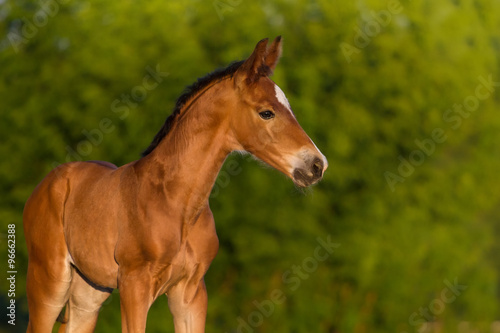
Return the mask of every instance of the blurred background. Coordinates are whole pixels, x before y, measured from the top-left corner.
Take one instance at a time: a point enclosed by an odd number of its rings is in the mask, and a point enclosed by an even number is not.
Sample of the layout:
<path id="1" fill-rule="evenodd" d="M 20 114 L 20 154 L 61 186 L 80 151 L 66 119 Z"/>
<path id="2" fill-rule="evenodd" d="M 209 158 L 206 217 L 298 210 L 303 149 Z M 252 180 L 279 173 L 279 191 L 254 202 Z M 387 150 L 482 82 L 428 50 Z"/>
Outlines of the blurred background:
<path id="1" fill-rule="evenodd" d="M 26 251 L 22 230 L 22 207 L 34 188 L 55 165 L 74 160 L 105 160 L 120 165 L 138 159 L 166 119 L 185 86 L 214 69 L 247 57 L 261 38 L 283 35 L 283 56 L 273 78 L 285 92 L 300 123 L 330 161 L 324 180 L 311 190 L 299 191 L 289 179 L 245 156 L 231 155 L 222 170 L 211 197 L 220 243 L 219 253 L 205 277 L 209 294 L 207 332 L 357 332 L 500 332 L 500 242 L 500 144 L 500 1 L 494 0 L 364 0 L 350 1 L 302 0 L 252 1 L 248 0 L 160 1 L 0 0 L 0 266 L 7 276 L 7 225 L 16 224 L 16 326 L 7 324 L 8 317 L 1 315 L 0 331 L 25 332 L 28 317 L 25 293 Z M 119 294 L 116 290 L 102 308 L 96 332 L 120 332 Z M 162 296 L 152 307 L 148 317 L 148 332 L 174 332 L 166 298 Z M 0 279 L 0 299 L 3 310 L 10 303 L 8 280 Z"/>

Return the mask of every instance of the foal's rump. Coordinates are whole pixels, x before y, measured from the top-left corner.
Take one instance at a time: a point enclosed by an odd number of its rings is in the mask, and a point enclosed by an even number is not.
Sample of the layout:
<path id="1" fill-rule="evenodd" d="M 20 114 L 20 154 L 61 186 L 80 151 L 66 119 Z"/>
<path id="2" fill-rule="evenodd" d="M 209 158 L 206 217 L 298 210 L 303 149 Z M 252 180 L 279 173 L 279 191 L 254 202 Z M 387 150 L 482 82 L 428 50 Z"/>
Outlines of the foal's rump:
<path id="1" fill-rule="evenodd" d="M 101 287 L 117 288 L 117 273 L 118 267 L 114 258 L 114 254 L 118 232 L 118 219 L 120 200 L 119 191 L 121 174 L 124 168 L 118 168 L 110 163 L 97 161 L 77 162 L 68 165 L 67 181 L 69 189 L 67 199 L 65 203 L 63 223 L 65 239 L 72 262 L 87 279 Z"/>
<path id="2" fill-rule="evenodd" d="M 114 247 L 116 243 L 117 231 L 117 210 L 112 209 L 120 199 L 116 196 L 121 170 L 111 163 L 96 161 L 89 162 L 73 162 L 60 165 L 47 175 L 37 187 L 26 204 L 24 215 L 24 227 L 27 240 L 28 250 L 33 257 L 42 256 L 41 261 L 54 261 L 71 263 L 89 280 L 98 285 L 111 288 L 116 288 L 116 282 L 117 266 L 114 260 Z"/>

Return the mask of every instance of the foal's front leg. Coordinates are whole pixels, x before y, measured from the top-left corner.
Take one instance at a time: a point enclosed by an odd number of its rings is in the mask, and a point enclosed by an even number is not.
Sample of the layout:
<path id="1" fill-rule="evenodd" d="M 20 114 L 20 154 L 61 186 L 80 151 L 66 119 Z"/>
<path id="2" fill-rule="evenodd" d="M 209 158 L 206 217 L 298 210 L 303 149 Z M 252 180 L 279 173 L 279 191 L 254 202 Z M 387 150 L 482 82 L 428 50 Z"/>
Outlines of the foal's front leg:
<path id="1" fill-rule="evenodd" d="M 124 272 L 120 271 L 118 284 L 120 295 L 120 301 L 122 325 L 122 333 L 144 333 L 146 328 L 147 313 L 154 300 L 153 280 L 146 270 L 137 270 L 130 272 Z"/>
<path id="2" fill-rule="evenodd" d="M 207 309 L 207 294 L 205 284 L 203 279 L 197 281 L 189 280 L 178 284 L 170 289 L 167 294 L 169 307 L 174 319 L 175 333 L 201 333 L 205 332 L 205 324 Z"/>

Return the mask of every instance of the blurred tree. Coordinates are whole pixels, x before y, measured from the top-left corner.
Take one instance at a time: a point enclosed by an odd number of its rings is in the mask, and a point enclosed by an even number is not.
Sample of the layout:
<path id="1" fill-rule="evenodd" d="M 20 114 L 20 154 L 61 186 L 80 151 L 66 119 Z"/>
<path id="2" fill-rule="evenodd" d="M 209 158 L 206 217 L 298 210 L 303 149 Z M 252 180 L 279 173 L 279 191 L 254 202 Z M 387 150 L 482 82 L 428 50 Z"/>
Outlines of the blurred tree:
<path id="1" fill-rule="evenodd" d="M 23 332 L 27 321 L 24 281 L 27 262 L 21 222 L 22 206 L 36 185 L 53 166 L 71 160 L 105 160 L 121 165 L 138 158 L 164 121 L 184 87 L 211 70 L 248 56 L 258 39 L 284 35 L 284 54 L 273 78 L 285 92 L 301 124 L 329 159 L 330 167 L 322 183 L 303 194 L 275 171 L 265 170 L 245 156 L 230 156 L 214 189 L 211 201 L 222 247 L 206 277 L 209 299 L 207 332 L 412 332 L 433 321 L 442 323 L 444 332 L 456 332 L 462 320 L 482 331 L 498 317 L 499 259 L 496 239 L 500 234 L 498 220 L 500 149 L 499 87 L 500 3 L 484 0 L 399 2 L 395 0 L 370 0 L 342 2 L 304 0 L 263 2 L 233 0 L 170 2 L 47 0 L 43 2 L 0 0 L 0 143 L 0 218 L 4 231 L 10 223 L 16 224 L 18 326 L 5 329 Z M 96 332 L 120 331 L 119 296 L 117 290 L 103 307 Z M 154 304 L 148 318 L 148 332 L 173 331 L 165 297 Z M 316 248 L 328 240 L 341 245 L 319 261 Z M 146 89 L 143 78 L 155 74 L 157 87 Z M 1 241 L 0 256 L 6 258 L 6 242 Z M 0 300 L 7 301 L 7 292 L 1 291 Z M 466 286 L 465 290 L 453 288 L 454 284 Z"/>

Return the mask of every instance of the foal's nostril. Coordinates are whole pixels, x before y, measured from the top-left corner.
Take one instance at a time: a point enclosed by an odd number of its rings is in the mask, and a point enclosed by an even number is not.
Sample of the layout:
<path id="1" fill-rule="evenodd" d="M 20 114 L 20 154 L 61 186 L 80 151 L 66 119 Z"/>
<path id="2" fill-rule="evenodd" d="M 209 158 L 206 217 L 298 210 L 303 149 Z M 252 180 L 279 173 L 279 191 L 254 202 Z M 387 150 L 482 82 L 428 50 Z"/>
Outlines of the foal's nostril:
<path id="1" fill-rule="evenodd" d="M 323 161 L 322 161 L 318 159 L 313 163 L 312 169 L 312 173 L 313 171 L 314 176 L 318 178 L 322 176 L 324 166 Z"/>

